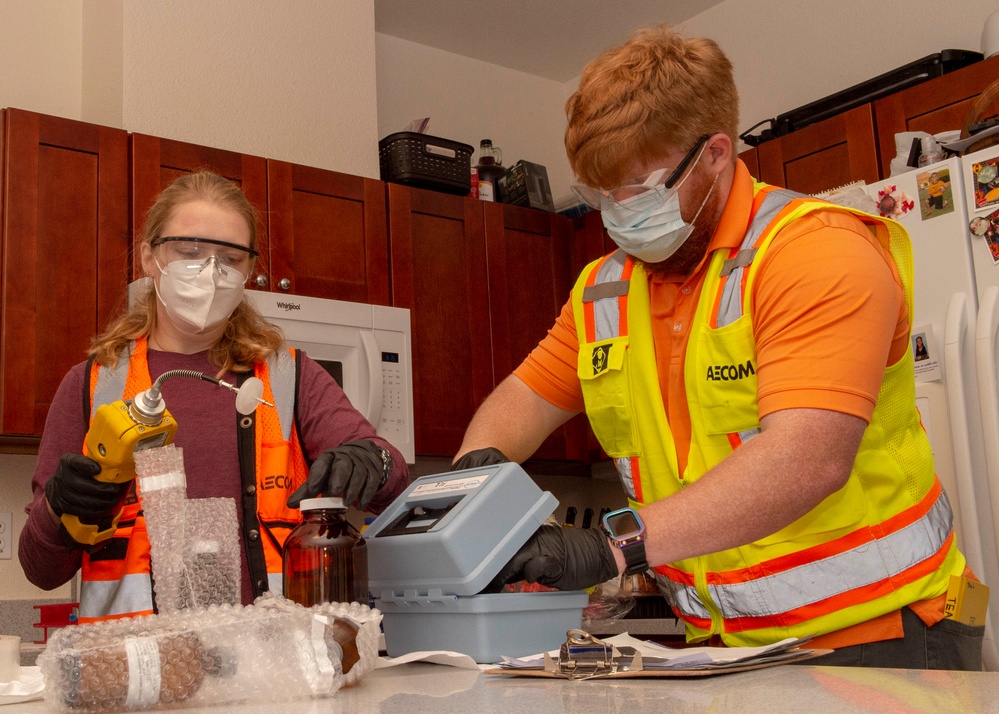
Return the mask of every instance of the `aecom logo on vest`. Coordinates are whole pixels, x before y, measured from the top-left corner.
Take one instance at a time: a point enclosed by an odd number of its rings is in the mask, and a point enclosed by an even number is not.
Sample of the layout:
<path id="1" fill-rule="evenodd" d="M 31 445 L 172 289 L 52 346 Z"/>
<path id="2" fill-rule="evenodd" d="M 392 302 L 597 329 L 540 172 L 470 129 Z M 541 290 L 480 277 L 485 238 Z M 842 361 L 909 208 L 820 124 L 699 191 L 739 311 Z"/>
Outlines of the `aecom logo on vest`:
<path id="1" fill-rule="evenodd" d="M 755 375 L 755 367 L 750 359 L 745 364 L 719 365 L 710 365 L 707 367 L 706 380 L 713 381 L 735 381 L 743 379 L 749 376 Z"/>

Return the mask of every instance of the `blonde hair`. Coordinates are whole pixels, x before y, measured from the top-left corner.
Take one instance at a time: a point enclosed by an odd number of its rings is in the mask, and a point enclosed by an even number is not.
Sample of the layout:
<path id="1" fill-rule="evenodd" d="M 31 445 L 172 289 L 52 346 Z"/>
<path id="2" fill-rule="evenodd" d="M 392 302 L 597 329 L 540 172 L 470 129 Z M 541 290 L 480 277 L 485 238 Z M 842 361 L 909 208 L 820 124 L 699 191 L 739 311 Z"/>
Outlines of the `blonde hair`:
<path id="1" fill-rule="evenodd" d="M 565 134 L 565 145 L 570 164 L 579 179 L 589 186 L 611 188 L 633 177 L 624 175 L 630 163 L 637 159 L 647 163 L 676 149 L 690 149 L 702 135 L 726 133 L 737 146 L 738 98 L 730 62 L 715 42 L 705 38 L 686 39 L 663 23 L 637 31 L 625 44 L 602 53 L 584 68 L 578 89 L 568 100 L 566 106 L 568 124 Z"/>
<path id="2" fill-rule="evenodd" d="M 250 234 L 249 248 L 257 250 L 259 245 L 257 212 L 237 185 L 213 172 L 203 170 L 178 177 L 159 194 L 147 215 L 141 242 L 150 246 L 160 236 L 164 226 L 179 206 L 196 201 L 203 201 L 236 212 L 246 221 Z M 267 322 L 245 297 L 229 318 L 221 337 L 209 348 L 209 359 L 219 370 L 218 376 L 229 370 L 240 372 L 251 370 L 255 361 L 265 358 L 284 344 L 282 331 Z M 118 362 L 131 341 L 150 335 L 157 321 L 158 299 L 151 287 L 146 293 L 137 297 L 129 311 L 115 319 L 105 332 L 95 337 L 88 352 L 101 365 L 111 366 Z"/>

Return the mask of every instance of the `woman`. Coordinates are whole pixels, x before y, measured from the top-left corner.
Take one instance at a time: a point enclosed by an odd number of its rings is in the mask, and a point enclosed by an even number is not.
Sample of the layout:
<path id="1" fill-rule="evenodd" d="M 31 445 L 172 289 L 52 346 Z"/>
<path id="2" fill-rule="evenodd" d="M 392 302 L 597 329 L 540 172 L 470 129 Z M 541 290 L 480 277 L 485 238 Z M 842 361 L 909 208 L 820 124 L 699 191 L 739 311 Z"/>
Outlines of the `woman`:
<path id="1" fill-rule="evenodd" d="M 56 588 L 81 571 L 80 620 L 143 614 L 154 610 L 145 524 L 132 484 L 108 484 L 95 480 L 101 466 L 80 452 L 94 411 L 101 404 L 132 397 L 169 369 L 193 370 L 236 384 L 253 374 L 263 380 L 267 402 L 284 393 L 294 400 L 294 420 L 268 404 L 259 406 L 252 421 L 239 424 L 233 394 L 198 379 L 170 378 L 162 383 L 162 397 L 179 426 L 172 442 L 183 449 L 188 498 L 226 497 L 236 499 L 242 542 L 242 601 L 245 605 L 266 589 L 281 591 L 281 544 L 300 518 L 299 501 L 318 494 L 343 495 L 345 502 L 378 513 L 409 484 L 405 459 L 356 411 L 331 376 L 313 360 L 284 346 L 282 336 L 242 296 L 258 252 L 257 214 L 240 189 L 225 178 L 205 171 L 179 177 L 160 194 L 149 212 L 140 248 L 142 269 L 153 285 L 135 300 L 135 305 L 92 342 L 89 361 L 76 365 L 64 378 L 51 405 L 40 447 L 27 522 L 19 542 L 19 558 L 29 581 L 44 589 Z M 92 523 L 120 511 L 123 497 L 126 504 L 116 525 L 113 537 L 92 545 L 64 520 Z"/>

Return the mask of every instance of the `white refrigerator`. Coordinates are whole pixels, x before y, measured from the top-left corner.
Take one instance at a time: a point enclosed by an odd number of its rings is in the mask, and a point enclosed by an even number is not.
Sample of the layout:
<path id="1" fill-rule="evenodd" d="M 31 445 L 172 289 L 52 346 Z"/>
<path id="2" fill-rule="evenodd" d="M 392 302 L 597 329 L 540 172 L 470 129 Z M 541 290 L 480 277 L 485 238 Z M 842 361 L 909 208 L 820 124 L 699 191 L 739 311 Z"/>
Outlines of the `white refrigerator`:
<path id="1" fill-rule="evenodd" d="M 999 671 L 999 538 L 999 394 L 996 389 L 996 336 L 999 296 L 999 189 L 994 197 L 978 188 L 995 178 L 999 188 L 999 170 L 999 148 L 911 170 L 865 188 L 879 212 L 904 224 L 912 239 L 915 273 L 915 300 L 912 335 L 917 384 L 917 405 L 932 445 L 937 472 L 954 508 L 958 543 L 976 574 L 991 590 L 984 657 L 987 670 Z"/>

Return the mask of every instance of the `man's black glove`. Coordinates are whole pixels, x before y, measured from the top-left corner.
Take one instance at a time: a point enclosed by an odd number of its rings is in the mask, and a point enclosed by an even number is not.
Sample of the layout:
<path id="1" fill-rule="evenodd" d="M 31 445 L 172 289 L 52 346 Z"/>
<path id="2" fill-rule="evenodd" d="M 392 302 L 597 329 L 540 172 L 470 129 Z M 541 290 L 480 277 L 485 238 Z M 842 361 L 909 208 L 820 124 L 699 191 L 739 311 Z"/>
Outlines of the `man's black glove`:
<path id="1" fill-rule="evenodd" d="M 618 575 L 618 569 L 611 546 L 606 536 L 601 531 L 594 529 L 564 528 L 560 526 L 542 525 L 482 592 L 499 592 L 505 584 L 525 580 L 561 590 L 574 590 L 583 589 L 606 581 Z"/>
<path id="2" fill-rule="evenodd" d="M 452 464 L 450 471 L 456 471 L 465 469 L 474 468 L 508 462 L 509 460 L 502 452 L 495 448 L 490 447 L 480 449 L 471 451 L 465 454 Z"/>
<path id="3" fill-rule="evenodd" d="M 114 518 L 120 511 L 126 495 L 131 485 L 131 481 L 124 483 L 111 483 L 99 481 L 95 478 L 101 471 L 101 466 L 94 460 L 81 454 L 65 454 L 60 460 L 53 475 L 45 484 L 46 499 L 55 514 L 60 518 L 65 514 L 78 517 L 81 522 L 97 526 L 98 530 L 103 531 L 111 527 Z M 77 540 L 88 535 L 83 533 L 72 534 L 63 523 L 60 528 L 61 536 L 68 546 L 93 550 L 104 543 L 91 545 Z"/>
<path id="4" fill-rule="evenodd" d="M 297 508 L 302 500 L 322 495 L 343 498 L 345 505 L 352 505 L 363 511 L 369 504 L 380 487 L 387 482 L 393 463 L 391 452 L 368 440 L 358 440 L 342 444 L 319 455 L 313 464 L 306 482 L 293 492 L 286 502 L 289 507 Z"/>

